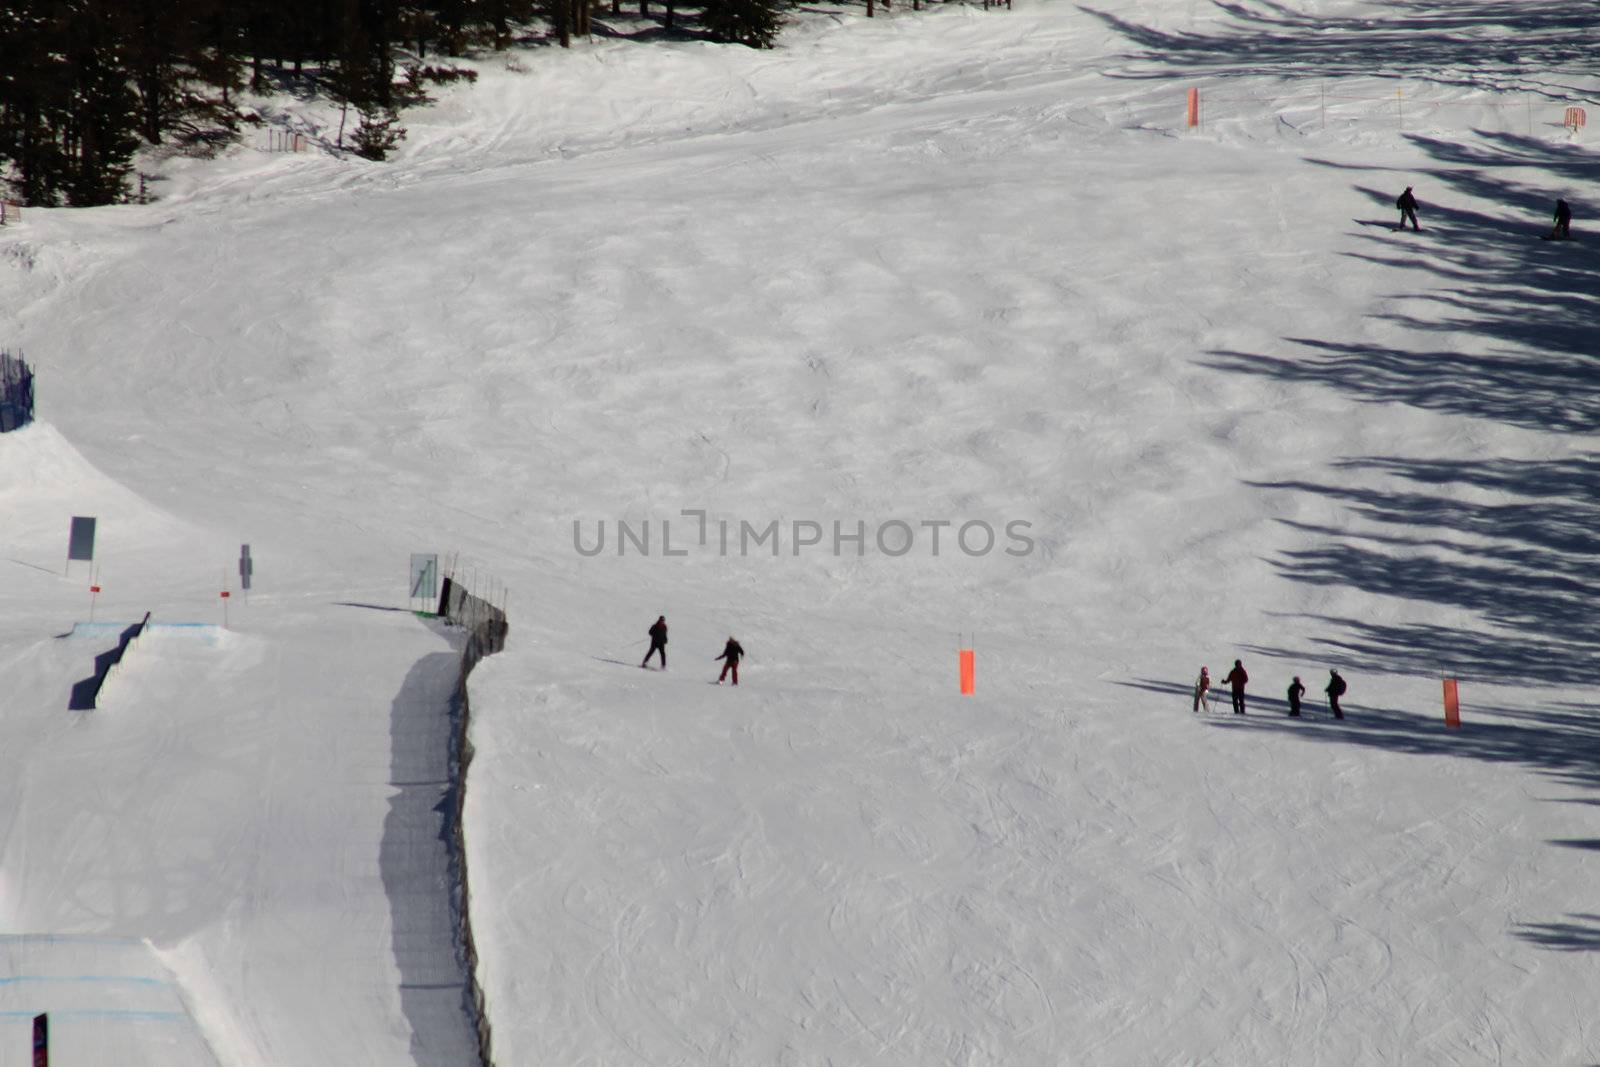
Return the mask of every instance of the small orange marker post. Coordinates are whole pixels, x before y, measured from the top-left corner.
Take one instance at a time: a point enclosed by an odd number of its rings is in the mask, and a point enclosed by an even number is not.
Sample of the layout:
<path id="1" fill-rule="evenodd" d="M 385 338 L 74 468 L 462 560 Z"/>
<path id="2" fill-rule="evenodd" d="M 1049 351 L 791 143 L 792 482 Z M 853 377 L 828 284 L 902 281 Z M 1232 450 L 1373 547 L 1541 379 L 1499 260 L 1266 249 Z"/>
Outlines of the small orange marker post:
<path id="1" fill-rule="evenodd" d="M 970 696 L 975 694 L 975 650 L 971 648 L 963 648 L 958 650 L 959 660 L 959 681 L 961 694 Z"/>
<path id="2" fill-rule="evenodd" d="M 1456 679 L 1443 679 L 1444 720 L 1447 727 L 1459 729 L 1461 725 L 1459 709 L 1458 686 Z"/>
<path id="3" fill-rule="evenodd" d="M 1192 128 L 1199 126 L 1199 88 L 1190 88 L 1187 92 L 1187 125 Z"/>

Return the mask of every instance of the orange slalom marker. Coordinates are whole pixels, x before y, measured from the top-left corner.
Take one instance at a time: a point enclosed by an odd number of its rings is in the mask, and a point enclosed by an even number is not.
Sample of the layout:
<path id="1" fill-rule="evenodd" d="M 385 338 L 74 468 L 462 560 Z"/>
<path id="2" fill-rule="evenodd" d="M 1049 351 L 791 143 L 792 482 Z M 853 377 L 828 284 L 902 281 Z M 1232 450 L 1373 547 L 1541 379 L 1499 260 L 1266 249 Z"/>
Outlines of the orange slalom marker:
<path id="1" fill-rule="evenodd" d="M 1444 716 L 1445 723 L 1448 728 L 1460 728 L 1461 724 L 1459 710 L 1458 687 L 1456 679 L 1443 679 Z"/>

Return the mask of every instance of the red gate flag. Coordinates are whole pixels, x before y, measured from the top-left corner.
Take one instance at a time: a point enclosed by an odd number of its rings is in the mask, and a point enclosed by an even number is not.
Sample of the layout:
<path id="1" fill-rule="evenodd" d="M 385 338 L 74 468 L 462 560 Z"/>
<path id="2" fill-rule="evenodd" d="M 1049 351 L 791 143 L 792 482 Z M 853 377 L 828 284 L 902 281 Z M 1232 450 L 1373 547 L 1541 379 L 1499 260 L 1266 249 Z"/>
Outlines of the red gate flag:
<path id="1" fill-rule="evenodd" d="M 974 695 L 975 689 L 975 653 L 973 649 L 968 648 L 959 650 L 960 691 L 962 695 Z"/>
<path id="2" fill-rule="evenodd" d="M 1199 126 L 1199 89 L 1190 87 L 1187 92 L 1187 126 L 1194 127 Z"/>
<path id="3" fill-rule="evenodd" d="M 1443 679 L 1444 718 L 1446 726 L 1450 728 L 1459 728 L 1461 724 L 1459 712 L 1458 688 L 1456 679 Z"/>

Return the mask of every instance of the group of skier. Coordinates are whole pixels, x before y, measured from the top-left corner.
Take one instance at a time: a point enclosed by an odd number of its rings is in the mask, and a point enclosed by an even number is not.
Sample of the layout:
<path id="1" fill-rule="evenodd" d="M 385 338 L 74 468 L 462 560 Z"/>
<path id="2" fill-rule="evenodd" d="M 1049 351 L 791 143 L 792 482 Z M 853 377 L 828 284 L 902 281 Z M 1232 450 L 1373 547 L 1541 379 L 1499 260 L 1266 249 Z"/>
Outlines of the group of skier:
<path id="1" fill-rule="evenodd" d="M 1230 689 L 1233 714 L 1246 715 L 1246 688 L 1249 678 L 1240 660 L 1236 659 L 1232 669 L 1222 680 Z M 1330 679 L 1324 690 L 1332 716 L 1337 719 L 1344 718 L 1338 699 L 1346 692 L 1347 684 L 1336 669 L 1330 669 Z M 1193 688 L 1193 711 L 1198 713 L 1205 702 L 1212 684 L 1207 667 L 1203 666 Z M 1289 717 L 1301 717 L 1302 706 L 1301 699 L 1306 691 L 1299 676 L 1295 676 L 1287 690 Z"/>
<path id="2" fill-rule="evenodd" d="M 1234 714 L 1246 715 L 1246 688 L 1249 678 L 1240 660 L 1236 659 L 1231 670 L 1221 681 L 1229 686 Z M 660 669 L 665 670 L 668 629 L 664 614 L 648 630 L 650 646 L 640 666 L 647 669 L 652 656 L 659 656 Z M 746 653 L 736 638 L 730 635 L 722 653 L 714 659 L 723 661 L 723 669 L 715 684 L 720 684 L 731 675 L 732 685 L 738 685 L 738 665 Z M 1332 717 L 1344 719 L 1339 700 L 1348 687 L 1336 669 L 1330 669 L 1330 679 L 1324 690 Z M 1193 711 L 1198 713 L 1205 702 L 1212 684 L 1208 667 L 1203 666 L 1193 688 Z M 1287 691 L 1290 717 L 1300 717 L 1302 709 L 1301 699 L 1306 691 L 1299 676 L 1295 676 Z"/>
<path id="3" fill-rule="evenodd" d="M 1398 229 L 1403 230 L 1408 220 L 1414 231 L 1421 232 L 1417 214 L 1418 202 L 1411 186 L 1407 186 L 1396 200 L 1396 206 L 1401 214 Z M 1571 208 L 1565 200 L 1558 198 L 1555 205 L 1553 230 L 1545 239 L 1550 240 L 1570 240 Z"/>
<path id="4" fill-rule="evenodd" d="M 652 656 L 659 654 L 661 670 L 666 670 L 666 647 L 668 635 L 668 627 L 663 614 L 648 630 L 650 646 L 640 666 L 646 669 Z M 724 661 L 723 669 L 717 680 L 718 685 L 731 675 L 733 685 L 738 686 L 738 664 L 746 654 L 739 642 L 730 634 L 723 652 L 714 659 Z"/>

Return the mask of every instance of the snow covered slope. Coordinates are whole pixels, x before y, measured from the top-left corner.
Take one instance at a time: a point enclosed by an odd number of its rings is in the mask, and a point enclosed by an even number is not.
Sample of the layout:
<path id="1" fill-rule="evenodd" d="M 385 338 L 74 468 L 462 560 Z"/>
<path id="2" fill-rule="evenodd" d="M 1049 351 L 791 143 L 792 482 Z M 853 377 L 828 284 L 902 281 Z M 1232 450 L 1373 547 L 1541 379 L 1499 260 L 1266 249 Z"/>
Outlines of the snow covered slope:
<path id="1" fill-rule="evenodd" d="M 471 1055 L 435 963 L 449 947 L 440 857 L 393 858 L 430 834 L 408 729 L 440 730 L 454 652 L 402 609 L 408 552 L 456 553 L 483 588 L 508 588 L 511 643 L 472 677 L 475 757 L 466 801 L 473 916 L 499 1063 L 1556 1063 L 1599 1059 L 1600 905 L 1593 892 L 1600 755 L 1594 605 L 1600 297 L 1592 245 L 1535 240 L 1557 194 L 1588 216 L 1596 155 L 1559 126 L 1562 107 L 1598 88 L 1567 69 L 1586 24 L 1557 5 L 1210 4 L 1130 2 L 807 19 L 777 52 L 612 42 L 483 66 L 481 82 L 420 113 L 393 164 L 240 152 L 211 166 L 171 165 L 154 206 L 30 214 L 0 236 L 0 339 L 37 363 L 42 425 L 0 439 L 0 661 L 6 673 L 4 924 L 10 932 L 147 938 L 167 963 L 224 1064 L 459 1063 Z M 258 585 L 214 647 L 167 634 L 103 713 L 66 712 L 86 582 L 58 577 L 69 516 L 100 515 L 105 617 L 219 622 L 218 583 L 249 541 Z M 1219 677 L 1236 657 L 1252 672 L 1250 716 L 1191 714 L 1187 685 L 1203 662 Z M 978 695 L 955 695 L 956 634 L 977 632 Z M 729 633 L 751 651 L 739 689 L 709 686 Z M 670 671 L 639 672 L 645 627 L 667 614 Z M 1447 733 L 1438 718 L 1441 674 L 1462 678 L 1466 728 Z M 1346 722 L 1327 720 L 1318 693 L 1333 666 L 1351 678 Z M 1393 197 L 1409 183 L 1423 203 L 1421 234 L 1393 233 Z M 1313 692 L 1311 719 L 1287 721 L 1280 696 L 1297 673 Z M 970 521 L 1000 532 L 994 549 L 969 555 L 952 539 Z M 619 520 L 652 533 L 650 551 L 617 552 Z M 1202 85 L 1206 125 L 1183 127 L 1184 89 Z M 916 534 L 909 552 L 873 534 L 898 520 Z M 1013 521 L 1033 547 L 1007 555 Z"/>

